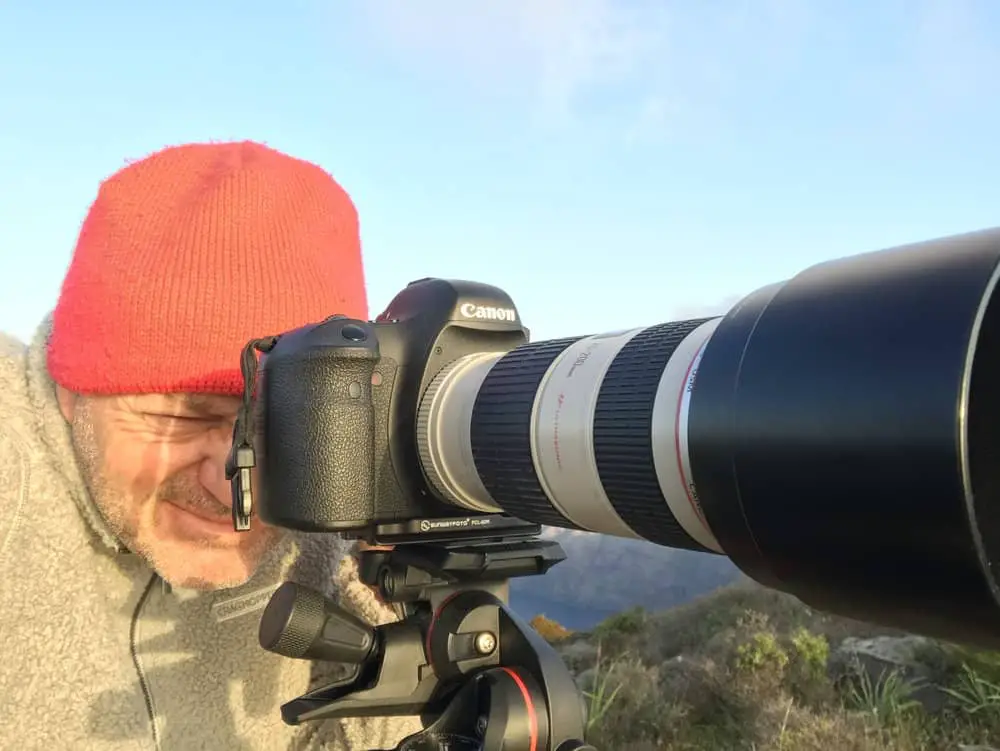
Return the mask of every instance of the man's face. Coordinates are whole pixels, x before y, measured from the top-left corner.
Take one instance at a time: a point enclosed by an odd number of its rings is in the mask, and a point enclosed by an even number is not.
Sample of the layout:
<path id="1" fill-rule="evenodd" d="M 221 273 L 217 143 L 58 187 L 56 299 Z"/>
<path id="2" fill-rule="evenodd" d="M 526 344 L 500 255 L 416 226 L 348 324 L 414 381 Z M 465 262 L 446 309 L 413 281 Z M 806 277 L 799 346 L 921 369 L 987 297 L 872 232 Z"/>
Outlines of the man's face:
<path id="1" fill-rule="evenodd" d="M 175 586 L 208 589 L 238 586 L 248 580 L 279 533 L 256 520 L 250 532 L 234 532 L 232 523 L 230 486 L 224 470 L 239 400 L 228 397 L 192 395 L 152 395 L 113 397 L 79 397 L 60 391 L 60 407 L 71 426 L 72 438 L 80 468 L 93 499 L 113 532 L 133 552 L 143 557 L 160 576 Z"/>

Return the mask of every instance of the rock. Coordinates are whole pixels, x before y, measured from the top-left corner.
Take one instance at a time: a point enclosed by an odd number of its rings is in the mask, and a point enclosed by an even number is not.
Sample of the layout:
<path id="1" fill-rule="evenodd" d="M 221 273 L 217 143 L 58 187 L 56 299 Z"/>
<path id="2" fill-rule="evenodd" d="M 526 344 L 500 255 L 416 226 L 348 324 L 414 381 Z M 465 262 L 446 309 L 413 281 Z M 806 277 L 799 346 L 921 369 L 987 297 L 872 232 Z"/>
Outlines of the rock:
<path id="1" fill-rule="evenodd" d="M 910 666 L 920 663 L 920 653 L 924 650 L 933 648 L 933 642 L 925 637 L 909 635 L 900 637 L 888 636 L 882 636 L 863 639 L 852 637 L 845 638 L 841 643 L 838 651 L 848 654 L 862 655 L 886 664 L 898 666 Z"/>
<path id="2" fill-rule="evenodd" d="M 934 666 L 935 660 L 931 658 L 941 649 L 927 638 L 912 635 L 903 637 L 884 636 L 862 639 L 851 637 L 845 638 L 831 656 L 829 662 L 831 679 L 836 681 L 851 674 L 864 673 L 873 684 L 883 680 L 894 671 L 914 688 L 909 698 L 918 702 L 929 712 L 937 712 L 944 706 L 948 697 L 936 684 L 943 678 Z"/>

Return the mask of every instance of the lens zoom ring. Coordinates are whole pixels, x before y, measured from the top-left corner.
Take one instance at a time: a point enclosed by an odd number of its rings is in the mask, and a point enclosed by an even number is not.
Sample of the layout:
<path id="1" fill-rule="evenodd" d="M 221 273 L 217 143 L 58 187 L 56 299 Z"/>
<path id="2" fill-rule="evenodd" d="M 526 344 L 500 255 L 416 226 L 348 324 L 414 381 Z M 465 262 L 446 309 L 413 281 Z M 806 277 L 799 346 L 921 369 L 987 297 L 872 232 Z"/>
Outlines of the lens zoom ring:
<path id="1" fill-rule="evenodd" d="M 504 355 L 493 367 L 479 390 L 473 410 L 471 424 L 471 444 L 474 461 L 480 478 L 490 495 L 506 513 L 530 522 L 572 529 L 581 529 L 560 513 L 551 503 L 541 487 L 532 458 L 531 437 L 531 420 L 535 398 L 543 377 L 556 358 L 581 336 L 525 345 Z"/>
<path id="2" fill-rule="evenodd" d="M 676 348 L 689 333 L 709 319 L 702 319 L 661 324 L 651 327 L 632 338 L 614 359 L 603 380 L 597 400 L 593 430 L 596 463 L 605 493 L 618 514 L 627 525 L 646 539 L 661 545 L 700 551 L 707 550 L 686 533 L 672 514 L 662 492 L 655 468 L 652 441 L 652 419 L 655 399 L 663 371 Z"/>

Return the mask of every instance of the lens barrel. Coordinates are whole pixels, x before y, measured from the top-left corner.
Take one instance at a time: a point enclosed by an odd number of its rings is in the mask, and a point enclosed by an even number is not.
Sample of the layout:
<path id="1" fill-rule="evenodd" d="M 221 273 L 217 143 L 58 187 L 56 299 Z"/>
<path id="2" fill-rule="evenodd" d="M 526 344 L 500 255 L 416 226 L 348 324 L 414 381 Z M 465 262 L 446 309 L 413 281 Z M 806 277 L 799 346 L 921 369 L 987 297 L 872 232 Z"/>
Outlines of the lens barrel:
<path id="1" fill-rule="evenodd" d="M 706 518 L 722 548 L 752 579 L 794 594 L 819 608 L 949 638 L 996 641 L 1000 638 L 1000 612 L 996 577 L 1000 500 L 1000 301 L 995 299 L 1000 233 L 993 231 L 943 239 L 819 264 L 782 285 L 765 288 L 744 299 L 724 318 L 705 353 L 692 399 L 689 430 L 692 469 Z"/>
<path id="2" fill-rule="evenodd" d="M 830 611 L 921 633 L 1000 646 L 1000 591 L 995 574 L 1000 538 L 1000 300 L 994 299 L 1000 258 L 1000 230 L 989 230 L 850 257 L 813 266 L 791 279 L 753 292 L 720 318 L 673 322 L 628 331 L 531 343 L 507 353 L 464 358 L 445 369 L 424 396 L 417 419 L 418 446 L 427 479 L 443 498 L 472 511 L 499 510 L 537 523 L 652 541 L 656 544 L 726 554 L 751 578 Z"/>

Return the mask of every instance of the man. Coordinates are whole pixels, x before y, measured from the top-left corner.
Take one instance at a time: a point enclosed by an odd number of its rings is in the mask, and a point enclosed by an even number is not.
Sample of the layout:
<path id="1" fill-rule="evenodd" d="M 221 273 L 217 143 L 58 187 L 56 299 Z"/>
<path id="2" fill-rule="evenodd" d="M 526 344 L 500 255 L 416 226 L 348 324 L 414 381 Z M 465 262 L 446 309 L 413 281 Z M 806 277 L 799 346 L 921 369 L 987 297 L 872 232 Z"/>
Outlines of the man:
<path id="1" fill-rule="evenodd" d="M 291 535 L 255 522 L 251 532 L 234 533 L 224 465 L 242 386 L 239 351 L 247 341 L 342 313 L 365 318 L 367 310 L 357 216 L 348 194 L 322 169 L 255 143 L 174 146 L 128 166 L 103 183 L 84 223 L 54 312 L 28 346 L 0 336 L 0 749 L 148 749 L 158 751 L 388 748 L 421 726 L 415 718 L 331 721 L 294 728 L 282 724 L 279 705 L 332 678 L 336 666 L 313 665 L 268 654 L 257 645 L 258 618 L 272 591 L 287 577 L 327 591 L 372 624 L 396 618 L 357 577 L 357 562 L 348 543 L 329 535 Z"/>

